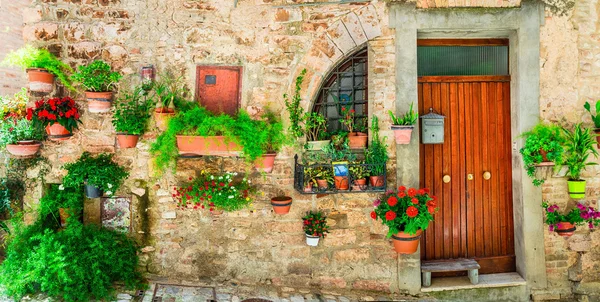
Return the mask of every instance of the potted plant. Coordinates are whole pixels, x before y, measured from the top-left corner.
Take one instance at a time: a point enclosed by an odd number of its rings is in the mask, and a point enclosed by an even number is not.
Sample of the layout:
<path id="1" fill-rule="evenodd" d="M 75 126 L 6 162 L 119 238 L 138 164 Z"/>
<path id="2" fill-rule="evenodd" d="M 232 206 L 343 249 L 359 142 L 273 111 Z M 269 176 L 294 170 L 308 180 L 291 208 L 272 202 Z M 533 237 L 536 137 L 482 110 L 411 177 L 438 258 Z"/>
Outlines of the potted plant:
<path id="1" fill-rule="evenodd" d="M 317 186 L 316 174 L 319 172 L 314 168 L 310 167 L 304 167 L 303 174 L 303 191 L 307 193 L 313 192 L 313 186 Z"/>
<path id="2" fill-rule="evenodd" d="M 264 154 L 255 161 L 255 166 L 258 171 L 267 173 L 271 173 L 273 169 L 275 158 L 282 147 L 288 143 L 288 137 L 284 130 L 280 117 L 278 116 L 268 108 L 266 108 L 262 116 L 264 122 L 266 127 L 265 129 L 266 135 L 262 149 L 264 150 Z"/>
<path id="3" fill-rule="evenodd" d="M 397 144 L 409 144 L 411 139 L 411 135 L 415 125 L 418 119 L 418 114 L 413 109 L 413 103 L 411 103 L 410 107 L 407 113 L 403 117 L 399 117 L 395 116 L 391 110 L 388 112 L 391 118 L 392 122 L 391 128 L 394 132 L 395 138 Z"/>
<path id="4" fill-rule="evenodd" d="M 330 184 L 334 184 L 333 171 L 334 170 L 330 167 L 326 166 L 318 166 L 313 168 L 315 173 L 314 175 L 314 179 L 315 179 L 319 190 L 326 190 L 328 189 Z"/>
<path id="5" fill-rule="evenodd" d="M 587 166 L 596 165 L 598 164 L 589 161 L 589 156 L 593 154 L 596 159 L 598 157 L 598 153 L 594 148 L 595 139 L 590 129 L 583 129 L 581 123 L 575 125 L 575 126 L 572 132 L 564 128 L 563 129 L 565 136 L 565 152 L 564 163 L 568 168 L 568 185 L 570 197 L 574 199 L 580 199 L 585 197 L 586 180 L 581 179 L 581 172 L 586 169 Z"/>
<path id="6" fill-rule="evenodd" d="M 63 178 L 64 185 L 70 187 L 77 187 L 85 184 L 85 191 L 88 198 L 97 198 L 104 195 L 113 196 L 121 186 L 123 182 L 129 175 L 125 168 L 113 161 L 113 155 L 104 153 L 93 157 L 89 152 L 84 152 L 76 162 L 66 164 L 62 167 L 69 173 Z"/>
<path id="7" fill-rule="evenodd" d="M 273 207 L 274 212 L 279 215 L 283 215 L 289 213 L 292 203 L 292 197 L 283 195 L 278 195 L 278 196 L 271 198 L 271 204 Z"/>
<path id="8" fill-rule="evenodd" d="M 539 186 L 544 183 L 544 179 L 540 179 L 536 177 L 536 167 L 545 162 L 550 163 L 555 163 L 557 167 L 561 165 L 564 150 L 563 145 L 565 140 L 560 127 L 556 125 L 540 122 L 531 130 L 520 135 L 520 136 L 525 138 L 525 144 L 520 150 L 523 160 L 525 170 L 535 186 Z"/>
<path id="9" fill-rule="evenodd" d="M 307 139 L 306 150 L 321 150 L 331 142 L 331 140 L 327 139 L 328 135 L 326 130 L 327 128 L 327 121 L 324 116 L 319 113 L 315 112 L 307 112 L 304 116 L 304 126 L 306 133 Z"/>
<path id="10" fill-rule="evenodd" d="M 356 155 L 350 150 L 348 138 L 345 134 L 332 137 L 332 142 L 322 149 L 329 158 L 329 160 L 332 164 L 333 170 L 334 183 L 337 190 L 349 190 L 348 167 L 348 162 L 356 160 Z"/>
<path id="11" fill-rule="evenodd" d="M 0 97 L 0 147 L 5 148 L 11 155 L 26 157 L 35 155 L 41 147 L 41 141 L 43 138 L 43 133 L 39 127 L 35 127 L 32 122 L 26 118 L 26 105 L 28 101 L 27 92 L 24 87 L 20 92 L 16 93 L 13 97 Z"/>
<path id="12" fill-rule="evenodd" d="M 153 89 L 157 98 L 157 103 L 154 115 L 157 128 L 161 131 L 165 131 L 168 124 L 168 120 L 175 115 L 175 107 L 178 107 L 185 102 L 185 96 L 188 91 L 185 85 L 183 76 L 176 77 L 172 71 L 168 70 L 160 75 L 160 81 L 153 84 Z"/>
<path id="13" fill-rule="evenodd" d="M 434 220 L 433 216 L 437 210 L 436 198 L 429 195 L 429 189 L 425 188 L 420 189 L 408 188 L 400 186 L 397 192 L 391 191 L 386 192 L 381 198 L 374 201 L 375 210 L 370 214 L 373 219 L 381 219 L 383 224 L 389 227 L 387 238 L 392 238 L 396 252 L 402 254 L 411 254 L 416 252 L 422 232 L 428 228 L 430 221 Z"/>
<path id="14" fill-rule="evenodd" d="M 52 98 L 47 100 L 43 99 L 35 102 L 35 108 L 27 108 L 27 119 L 32 120 L 34 127 L 46 128 L 45 129 L 48 135 L 49 139 L 57 141 L 69 139 L 72 135 L 73 130 L 78 128 L 78 123 L 81 123 L 80 118 L 79 110 L 74 100 L 69 97 L 65 97 L 63 98 Z"/>
<path id="15" fill-rule="evenodd" d="M 355 119 L 355 109 L 347 109 L 344 107 L 341 108 L 342 114 L 342 119 L 339 121 L 347 128 L 348 132 L 349 148 L 352 149 L 364 149 L 367 145 L 367 141 L 368 137 L 366 133 L 360 132 L 356 132 Z"/>
<path id="16" fill-rule="evenodd" d="M 38 49 L 28 45 L 20 49 L 10 52 L 3 61 L 1 65 L 21 67 L 26 70 L 29 78 L 29 88 L 31 91 L 48 93 L 53 91 L 54 76 L 56 76 L 64 86 L 70 90 L 75 91 L 67 74 L 73 71 L 70 66 L 64 63 L 58 59 L 46 49 Z"/>
<path id="17" fill-rule="evenodd" d="M 151 118 L 150 111 L 153 105 L 152 100 L 147 97 L 147 92 L 140 87 L 136 87 L 132 93 L 125 93 L 122 99 L 119 100 L 114 111 L 112 123 L 117 133 L 117 140 L 121 148 L 133 148 L 136 146 L 140 136 L 144 134 L 147 128 L 148 120 Z"/>
<path id="18" fill-rule="evenodd" d="M 352 186 L 352 191 L 364 191 L 367 187 L 367 179 L 370 175 L 369 171 L 362 161 L 357 161 L 350 164 L 349 170 L 351 177 L 353 181 Z"/>
<path id="19" fill-rule="evenodd" d="M 563 215 L 559 211 L 559 207 L 555 204 L 550 206 L 547 201 L 542 204 L 542 206 L 545 210 L 546 218 L 546 222 L 549 226 L 550 232 L 555 231 L 559 236 L 568 237 L 572 236 L 576 229 L 576 225 L 583 225 L 587 223 L 590 229 L 596 226 L 600 223 L 600 213 L 593 208 L 577 203 L 577 206 L 572 209 L 568 213 Z"/>
<path id="20" fill-rule="evenodd" d="M 379 188 L 385 186 L 385 173 L 387 161 L 388 160 L 387 145 L 379 136 L 379 126 L 377 117 L 373 115 L 372 122 L 372 126 L 373 138 L 369 147 L 365 152 L 365 163 L 368 167 L 370 174 L 370 178 L 369 178 L 371 187 Z"/>
<path id="21" fill-rule="evenodd" d="M 329 228 L 327 224 L 327 216 L 323 212 L 319 211 L 314 212 L 310 210 L 303 218 L 303 228 L 305 235 L 306 239 L 306 243 L 310 246 L 317 246 L 320 238 L 325 238 Z"/>
<path id="22" fill-rule="evenodd" d="M 227 172 L 223 174 L 214 174 L 204 171 L 196 178 L 189 178 L 190 182 L 174 188 L 173 197 L 180 209 L 207 209 L 211 212 L 216 210 L 233 211 L 239 210 L 249 206 L 252 202 L 250 195 L 255 192 L 255 188 L 251 187 L 247 178 L 234 172 Z"/>
<path id="23" fill-rule="evenodd" d="M 107 63 L 101 60 L 96 60 L 91 63 L 92 64 L 79 66 L 77 72 L 71 76 L 71 80 L 78 82 L 86 89 L 85 93 L 88 104 L 89 112 L 94 113 L 104 113 L 109 112 L 112 104 L 113 91 L 122 77 L 120 73 L 111 71 L 111 66 Z"/>
<path id="24" fill-rule="evenodd" d="M 598 101 L 597 101 L 595 105 L 595 109 L 596 115 L 592 114 L 591 107 L 589 102 L 584 103 L 584 108 L 589 112 L 595 127 L 593 131 L 596 135 L 596 139 L 598 148 L 600 148 L 600 114 L 599 116 L 600 110 L 600 100 Z"/>
<path id="25" fill-rule="evenodd" d="M 307 71 L 306 69 L 303 69 L 299 76 L 295 79 L 295 89 L 294 94 L 290 100 L 289 96 L 286 94 L 283 95 L 285 104 L 289 115 L 290 124 L 288 129 L 291 136 L 296 138 L 300 138 L 304 136 L 305 132 L 301 124 L 303 123 L 305 115 L 304 110 L 301 106 L 301 96 L 300 94 L 303 81 Z"/>

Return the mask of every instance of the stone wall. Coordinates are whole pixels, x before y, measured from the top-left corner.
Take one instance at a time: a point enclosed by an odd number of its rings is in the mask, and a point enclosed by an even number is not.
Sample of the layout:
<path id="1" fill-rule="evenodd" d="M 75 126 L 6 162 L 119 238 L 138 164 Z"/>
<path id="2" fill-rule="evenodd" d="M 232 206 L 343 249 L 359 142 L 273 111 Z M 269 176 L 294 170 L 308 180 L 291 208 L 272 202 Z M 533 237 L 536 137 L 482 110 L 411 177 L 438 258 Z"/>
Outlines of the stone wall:
<path id="1" fill-rule="evenodd" d="M 22 39 L 24 9 L 29 5 L 30 1 L 26 0 L 5 0 L 0 2 L 0 31 L 2 34 L 2 47 L 0 47 L 0 58 L 3 58 L 9 51 L 17 49 L 23 45 L 23 37 Z M 25 74 L 14 68 L 0 67 L 0 95 L 9 95 L 18 91 L 26 84 L 25 79 Z"/>

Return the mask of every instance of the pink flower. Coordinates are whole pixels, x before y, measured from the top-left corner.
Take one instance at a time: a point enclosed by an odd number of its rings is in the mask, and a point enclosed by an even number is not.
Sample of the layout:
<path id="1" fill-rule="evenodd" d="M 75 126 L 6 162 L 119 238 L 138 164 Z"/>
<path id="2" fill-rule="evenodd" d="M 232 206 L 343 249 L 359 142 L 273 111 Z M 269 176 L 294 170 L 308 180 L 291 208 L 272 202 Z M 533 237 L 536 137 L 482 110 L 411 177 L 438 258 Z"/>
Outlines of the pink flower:
<path id="1" fill-rule="evenodd" d="M 380 205 L 381 204 L 381 200 L 377 199 L 373 202 L 373 206 L 376 207 Z"/>

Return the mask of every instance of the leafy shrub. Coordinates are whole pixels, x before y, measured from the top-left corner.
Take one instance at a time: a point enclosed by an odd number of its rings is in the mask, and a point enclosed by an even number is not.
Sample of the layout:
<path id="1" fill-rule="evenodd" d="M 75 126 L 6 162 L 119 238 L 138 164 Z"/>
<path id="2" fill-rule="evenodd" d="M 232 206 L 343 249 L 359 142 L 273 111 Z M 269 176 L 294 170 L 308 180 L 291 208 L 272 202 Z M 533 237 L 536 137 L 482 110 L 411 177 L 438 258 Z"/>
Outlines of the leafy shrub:
<path id="1" fill-rule="evenodd" d="M 261 146 L 265 153 L 275 153 L 280 151 L 283 146 L 290 144 L 290 137 L 285 133 L 283 123 L 281 122 L 281 118 L 268 108 L 267 108 L 262 116 L 263 119 L 266 123 L 266 140 L 263 146 Z"/>
<path id="2" fill-rule="evenodd" d="M 10 144 L 15 144 L 20 141 L 31 140 L 42 140 L 44 137 L 43 133 L 39 127 L 35 127 L 32 122 L 25 119 L 17 119 L 10 118 L 0 121 L 0 147 L 4 147 Z"/>
<path id="3" fill-rule="evenodd" d="M 111 66 L 107 63 L 101 60 L 96 60 L 88 65 L 82 65 L 78 67 L 78 71 L 71 76 L 72 80 L 80 83 L 87 91 L 96 92 L 110 92 L 114 89 L 122 77 L 121 73 L 115 72 L 111 72 Z"/>
<path id="4" fill-rule="evenodd" d="M 365 164 L 370 164 L 369 168 L 372 176 L 380 176 L 384 174 L 386 167 L 387 159 L 388 161 L 387 144 L 382 141 L 379 135 L 379 128 L 378 119 L 375 115 L 372 118 L 372 124 L 371 128 L 373 133 L 373 138 L 369 147 L 365 152 Z"/>
<path id="5" fill-rule="evenodd" d="M 581 180 L 580 173 L 588 167 L 586 166 L 597 165 L 597 163 L 589 161 L 589 156 L 592 155 L 597 158 L 599 153 L 594 149 L 595 139 L 595 135 L 591 133 L 591 129 L 584 129 L 581 124 L 576 124 L 573 131 L 570 131 L 564 128 L 563 129 L 566 138 L 565 145 L 565 156 L 564 163 L 568 168 L 568 172 L 569 180 Z"/>
<path id="6" fill-rule="evenodd" d="M 79 110 L 77 105 L 73 99 L 69 97 L 62 98 L 52 98 L 47 100 L 43 99 L 35 102 L 35 108 L 27 108 L 27 119 L 32 120 L 35 127 L 44 128 L 55 123 L 58 123 L 64 127 L 70 132 L 78 128 L 78 124 L 81 123 Z"/>
<path id="7" fill-rule="evenodd" d="M 125 168 L 114 162 L 112 154 L 100 154 L 95 157 L 85 151 L 76 162 L 66 164 L 63 168 L 69 172 L 63 179 L 64 185 L 68 187 L 78 187 L 85 184 L 94 186 L 105 192 L 108 196 L 112 196 L 119 189 L 123 182 L 129 175 Z"/>
<path id="8" fill-rule="evenodd" d="M 375 210 L 370 214 L 373 219 L 381 219 L 383 224 L 389 227 L 388 238 L 402 231 L 411 235 L 415 235 L 418 230 L 426 230 L 432 220 L 434 220 L 433 215 L 437 210 L 436 198 L 429 195 L 429 189 L 425 188 L 417 190 L 418 189 L 400 186 L 397 192 L 389 191 L 384 194 L 382 198 L 374 201 Z"/>
<path id="9" fill-rule="evenodd" d="M 18 179 L 4 177 L 0 179 L 0 218 L 4 219 L 13 216 L 16 204 L 22 202 L 25 192 L 25 184 Z"/>
<path id="10" fill-rule="evenodd" d="M 12 97 L 8 96 L 0 96 L 0 118 L 4 119 L 8 117 L 13 117 L 18 118 L 26 116 L 26 107 L 29 100 L 26 88 L 21 88 L 21 90 L 13 95 Z"/>
<path id="11" fill-rule="evenodd" d="M 319 211 L 316 212 L 310 211 L 303 217 L 303 230 L 307 235 L 325 238 L 329 228 L 327 224 L 327 216 L 323 212 Z"/>
<path id="12" fill-rule="evenodd" d="M 544 183 L 544 179 L 538 179 L 535 174 L 536 165 L 540 164 L 544 160 L 540 150 L 547 152 L 547 159 L 557 164 L 557 167 L 562 164 L 563 154 L 564 150 L 563 146 L 565 139 L 559 127 L 553 124 L 539 123 L 531 130 L 520 135 L 525 138 L 525 144 L 520 150 L 523 160 L 525 170 L 535 186 L 538 186 Z"/>
<path id="13" fill-rule="evenodd" d="M 153 106 L 152 100 L 148 98 L 148 93 L 140 87 L 136 87 L 132 93 L 124 93 L 124 96 L 116 103 L 114 111 L 112 123 L 116 131 L 134 135 L 140 135 L 144 134 L 147 128 L 148 121 L 151 116 L 150 111 Z"/>
<path id="14" fill-rule="evenodd" d="M 69 76 L 66 74 L 73 72 L 72 68 L 58 59 L 46 49 L 38 49 L 28 45 L 15 51 L 10 52 L 5 58 L 2 63 L 3 65 L 20 67 L 24 69 L 33 68 L 44 68 L 56 76 L 64 86 L 70 90 L 75 91 L 75 89 L 72 85 Z"/>
<path id="15" fill-rule="evenodd" d="M 191 207 L 195 209 L 201 208 L 203 209 L 208 208 L 211 212 L 215 209 L 229 211 L 233 211 L 241 209 L 249 205 L 252 201 L 249 195 L 255 191 L 255 188 L 251 187 L 248 180 L 245 178 L 236 177 L 238 173 L 232 173 L 228 172 L 221 175 L 215 175 L 204 172 L 198 178 L 194 179 L 191 183 L 185 184 L 179 188 L 175 188 L 176 192 L 173 196 L 181 209 Z"/>
<path id="16" fill-rule="evenodd" d="M 189 102 L 185 100 L 189 92 L 185 84 L 184 77 L 175 75 L 174 71 L 170 70 L 167 70 L 160 74 L 160 80 L 154 83 L 152 87 L 156 97 L 158 105 L 163 111 L 169 108 L 176 107 L 184 111 L 189 109 Z"/>

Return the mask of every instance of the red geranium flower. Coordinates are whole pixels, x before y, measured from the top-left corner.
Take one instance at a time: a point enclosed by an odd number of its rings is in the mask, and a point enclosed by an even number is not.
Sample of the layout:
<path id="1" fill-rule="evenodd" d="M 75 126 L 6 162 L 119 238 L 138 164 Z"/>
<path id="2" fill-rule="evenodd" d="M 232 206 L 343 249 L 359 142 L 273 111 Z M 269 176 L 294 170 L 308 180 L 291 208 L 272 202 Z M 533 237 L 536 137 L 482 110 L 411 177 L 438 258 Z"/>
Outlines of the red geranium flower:
<path id="1" fill-rule="evenodd" d="M 423 189 L 425 193 L 429 193 L 430 191 L 431 190 L 427 188 L 423 188 Z"/>
<path id="2" fill-rule="evenodd" d="M 400 191 L 405 191 L 406 189 L 406 187 L 405 186 L 401 186 L 397 189 Z"/>
<path id="3" fill-rule="evenodd" d="M 390 196 L 387 201 L 388 205 L 393 207 L 394 206 L 397 204 L 398 200 L 395 196 Z"/>
<path id="4" fill-rule="evenodd" d="M 413 197 L 411 200 L 412 203 L 416 205 L 417 204 L 419 203 L 418 199 Z"/>
<path id="5" fill-rule="evenodd" d="M 425 193 L 424 189 L 419 189 L 418 192 L 419 195 L 424 195 Z"/>
<path id="6" fill-rule="evenodd" d="M 371 214 L 370 214 L 372 219 L 376 219 L 377 218 L 377 214 L 373 211 L 372 210 Z"/>
<path id="7" fill-rule="evenodd" d="M 413 206 L 411 206 L 407 208 L 406 213 L 410 218 L 413 218 L 418 215 L 419 212 L 417 208 Z"/>
<path id="8" fill-rule="evenodd" d="M 431 200 L 427 201 L 426 205 L 429 207 L 436 207 L 437 205 L 437 204 L 434 200 Z"/>
<path id="9" fill-rule="evenodd" d="M 398 195 L 400 198 L 404 198 L 406 195 L 407 194 L 403 191 L 400 191 L 398 194 Z"/>
<path id="10" fill-rule="evenodd" d="M 435 207 L 428 207 L 428 211 L 430 214 L 434 214 L 436 209 Z"/>
<path id="11" fill-rule="evenodd" d="M 389 212 L 386 212 L 385 216 L 388 221 L 390 220 L 394 220 L 396 217 L 396 213 L 392 211 L 387 211 Z"/>
<path id="12" fill-rule="evenodd" d="M 415 196 L 417 192 L 416 193 L 416 189 L 413 188 L 409 188 L 408 191 L 408 195 L 409 197 L 413 197 Z"/>

